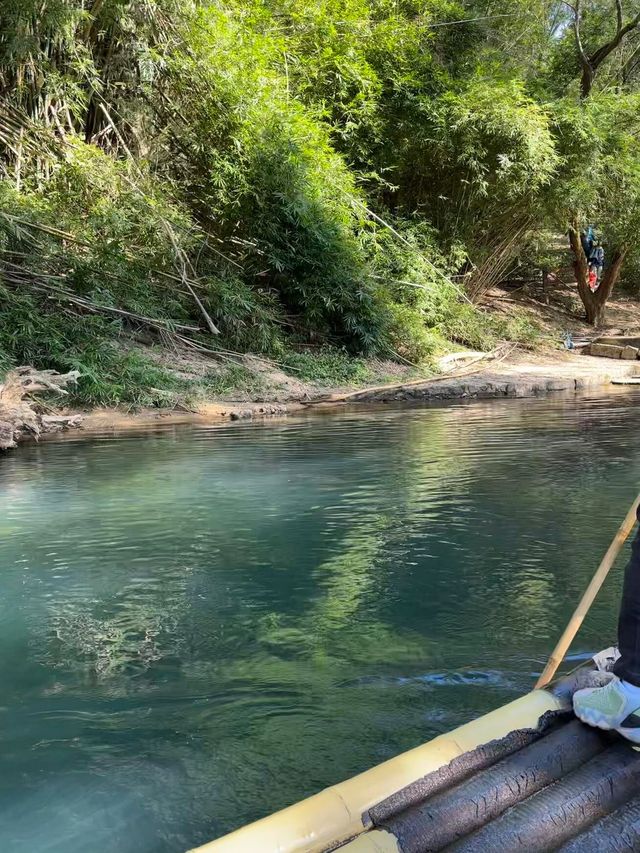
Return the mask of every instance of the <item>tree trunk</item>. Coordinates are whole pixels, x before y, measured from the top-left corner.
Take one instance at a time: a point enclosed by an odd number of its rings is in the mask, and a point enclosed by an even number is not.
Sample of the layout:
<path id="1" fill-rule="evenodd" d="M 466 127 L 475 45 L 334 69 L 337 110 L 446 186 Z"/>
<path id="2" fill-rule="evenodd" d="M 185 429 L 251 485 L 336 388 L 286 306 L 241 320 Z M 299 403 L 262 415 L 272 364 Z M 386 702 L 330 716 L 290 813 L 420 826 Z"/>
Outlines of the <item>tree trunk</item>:
<path id="1" fill-rule="evenodd" d="M 586 322 L 597 328 L 604 322 L 606 306 L 619 277 L 626 253 L 625 247 L 615 251 L 612 257 L 611 262 L 603 274 L 598 288 L 594 293 L 590 290 L 588 282 L 588 261 L 583 250 L 578 228 L 573 226 L 569 232 L 571 246 L 574 256 L 574 270 L 578 287 L 578 293 L 585 308 Z"/>
<path id="2" fill-rule="evenodd" d="M 581 24 L 581 0 L 575 0 L 575 5 L 568 4 L 574 13 L 574 32 L 576 47 L 582 70 L 580 87 L 582 100 L 589 97 L 598 69 L 603 63 L 620 45 L 626 37 L 640 25 L 640 13 L 627 23 L 623 25 L 623 17 L 622 0 L 615 0 L 617 25 L 615 35 L 609 41 L 602 44 L 599 48 L 588 56 L 584 49 L 580 32 Z"/>
<path id="3" fill-rule="evenodd" d="M 580 87 L 582 100 L 586 100 L 589 96 L 592 88 L 595 76 L 594 70 L 588 62 L 583 65 Z"/>

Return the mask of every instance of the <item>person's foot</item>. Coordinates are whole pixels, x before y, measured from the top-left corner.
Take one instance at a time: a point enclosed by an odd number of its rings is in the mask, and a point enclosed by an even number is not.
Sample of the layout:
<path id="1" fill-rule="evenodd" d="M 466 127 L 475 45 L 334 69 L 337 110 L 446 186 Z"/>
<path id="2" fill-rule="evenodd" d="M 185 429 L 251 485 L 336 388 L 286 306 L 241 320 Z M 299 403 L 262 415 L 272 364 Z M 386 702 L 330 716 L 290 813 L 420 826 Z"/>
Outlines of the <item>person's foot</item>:
<path id="1" fill-rule="evenodd" d="M 640 744 L 640 688 L 615 677 L 606 686 L 598 688 L 588 688 L 576 691 L 573 697 L 574 710 L 577 717 L 589 725 L 606 730 L 614 730 L 633 743 Z"/>

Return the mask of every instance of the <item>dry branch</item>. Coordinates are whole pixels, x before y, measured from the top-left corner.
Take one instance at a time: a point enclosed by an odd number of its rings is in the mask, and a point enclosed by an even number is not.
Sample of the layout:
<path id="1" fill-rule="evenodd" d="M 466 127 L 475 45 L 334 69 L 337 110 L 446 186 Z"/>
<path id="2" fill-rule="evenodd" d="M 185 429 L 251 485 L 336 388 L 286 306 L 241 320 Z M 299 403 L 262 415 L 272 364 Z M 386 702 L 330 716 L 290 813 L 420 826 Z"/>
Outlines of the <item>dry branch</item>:
<path id="1" fill-rule="evenodd" d="M 44 392 L 67 395 L 66 386 L 77 381 L 80 375 L 78 371 L 60 374 L 53 370 L 38 371 L 31 367 L 20 367 L 8 373 L 0 387 L 0 451 L 15 447 L 18 441 L 29 435 L 38 438 L 42 433 L 55 431 L 78 425 L 81 419 L 79 415 L 67 416 L 49 416 L 39 413 L 36 401 L 29 399 L 33 394 Z"/>
<path id="2" fill-rule="evenodd" d="M 13 264 L 6 264 L 20 271 L 13 273 L 6 271 L 1 273 L 2 281 L 6 284 L 16 287 L 25 286 L 44 292 L 59 301 L 76 305 L 89 313 L 100 314 L 124 318 L 157 331 L 172 333 L 173 331 L 198 332 L 200 327 L 187 325 L 170 319 L 152 318 L 116 307 L 100 305 L 65 289 L 47 283 L 48 280 L 64 280 L 63 276 L 57 276 L 41 273 L 34 273 L 27 269 Z"/>
<path id="3" fill-rule="evenodd" d="M 585 99 L 589 97 L 597 72 L 603 63 L 620 45 L 626 37 L 640 26 L 640 13 L 637 14 L 625 24 L 622 5 L 622 0 L 615 0 L 616 26 L 616 31 L 614 36 L 589 55 L 585 51 L 580 32 L 582 14 L 581 5 L 581 0 L 576 0 L 575 4 L 568 2 L 564 0 L 564 4 L 570 9 L 573 15 L 573 26 L 576 49 L 582 70 L 581 81 L 581 97 Z"/>
<path id="4" fill-rule="evenodd" d="M 504 360 L 514 352 L 518 345 L 508 342 L 502 342 L 492 351 L 488 353 L 479 353 L 468 361 L 462 369 L 447 371 L 438 376 L 378 386 L 361 389 L 352 392 L 328 395 L 309 401 L 304 404 L 310 406 L 327 403 L 339 403 L 367 399 L 370 395 L 383 391 L 394 391 L 412 387 L 432 385 L 446 380 L 465 377 L 486 370 L 486 362 L 490 361 L 498 363 Z"/>

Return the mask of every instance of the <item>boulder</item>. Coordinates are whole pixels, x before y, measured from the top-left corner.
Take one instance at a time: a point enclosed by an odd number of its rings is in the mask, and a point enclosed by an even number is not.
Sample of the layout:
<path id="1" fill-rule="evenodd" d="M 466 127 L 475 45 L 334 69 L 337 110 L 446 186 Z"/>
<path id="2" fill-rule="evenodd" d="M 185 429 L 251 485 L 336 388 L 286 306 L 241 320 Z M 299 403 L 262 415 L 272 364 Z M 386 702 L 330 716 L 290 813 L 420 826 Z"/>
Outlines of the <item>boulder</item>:
<path id="1" fill-rule="evenodd" d="M 628 345 L 623 348 L 622 353 L 620 357 L 627 360 L 636 360 L 640 351 L 637 347 Z"/>
<path id="2" fill-rule="evenodd" d="M 589 354 L 594 356 L 617 359 L 621 358 L 622 353 L 624 348 L 622 347 L 612 345 L 593 343 L 589 349 Z"/>

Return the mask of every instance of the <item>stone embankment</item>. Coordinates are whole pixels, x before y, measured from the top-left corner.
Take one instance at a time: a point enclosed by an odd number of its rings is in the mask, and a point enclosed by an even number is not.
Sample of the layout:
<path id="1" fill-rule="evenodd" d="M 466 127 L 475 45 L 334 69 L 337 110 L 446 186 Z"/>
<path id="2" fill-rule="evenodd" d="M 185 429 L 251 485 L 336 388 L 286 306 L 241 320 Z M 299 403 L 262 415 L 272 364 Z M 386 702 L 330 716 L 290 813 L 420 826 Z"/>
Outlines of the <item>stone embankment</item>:
<path id="1" fill-rule="evenodd" d="M 457 377 L 444 377 L 418 384 L 414 383 L 367 390 L 351 394 L 346 402 L 376 402 L 434 400 L 509 398 L 522 398 L 542 396 L 553 393 L 607 392 L 613 383 L 620 383 L 640 375 L 640 366 L 617 357 L 615 361 L 608 357 L 592 357 L 570 353 L 560 353 L 553 356 L 535 356 L 528 360 L 523 356 L 496 367 L 489 367 L 471 376 Z"/>
<path id="2" fill-rule="evenodd" d="M 640 360 L 640 337 L 627 337 L 617 336 L 615 337 L 601 337 L 589 345 L 586 349 L 587 354 L 595 357 L 617 359 L 631 361 Z"/>

